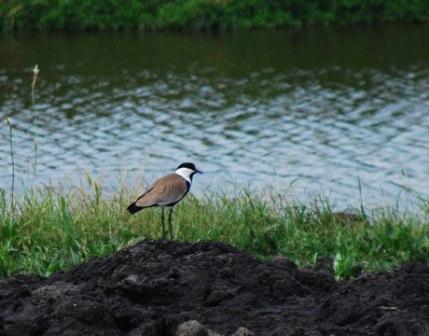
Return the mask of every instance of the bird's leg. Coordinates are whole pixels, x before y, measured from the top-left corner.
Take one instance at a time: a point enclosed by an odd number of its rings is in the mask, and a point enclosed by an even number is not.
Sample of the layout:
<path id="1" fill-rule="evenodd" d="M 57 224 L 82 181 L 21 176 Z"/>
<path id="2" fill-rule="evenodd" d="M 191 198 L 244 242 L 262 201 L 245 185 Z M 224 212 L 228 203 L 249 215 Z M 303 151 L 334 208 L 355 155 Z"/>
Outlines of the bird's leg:
<path id="1" fill-rule="evenodd" d="M 172 217 L 173 207 L 171 207 L 169 213 L 168 221 L 169 223 L 169 227 L 171 240 L 175 239 L 173 237 L 172 221 Z"/>
<path id="2" fill-rule="evenodd" d="M 162 225 L 163 235 L 163 239 L 167 238 L 166 237 L 166 234 L 164 222 L 164 206 L 162 206 L 161 209 L 161 219 Z"/>

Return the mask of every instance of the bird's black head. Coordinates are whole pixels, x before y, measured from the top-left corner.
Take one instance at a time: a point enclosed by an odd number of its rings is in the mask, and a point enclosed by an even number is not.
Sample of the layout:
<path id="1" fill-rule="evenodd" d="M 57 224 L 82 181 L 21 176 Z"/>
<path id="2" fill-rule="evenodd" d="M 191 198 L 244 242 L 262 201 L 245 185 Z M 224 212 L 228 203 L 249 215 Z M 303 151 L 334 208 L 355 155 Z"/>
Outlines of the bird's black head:
<path id="1" fill-rule="evenodd" d="M 186 162 L 181 164 L 176 168 L 176 172 L 180 171 L 180 175 L 184 176 L 186 178 L 184 179 L 192 180 L 193 175 L 197 173 L 203 174 L 202 173 L 202 172 L 196 168 L 195 164 L 190 162 Z"/>
<path id="2" fill-rule="evenodd" d="M 196 171 L 197 170 L 195 164 L 191 162 L 184 162 L 186 163 L 182 163 L 175 169 L 186 168 L 190 169 L 194 171 Z"/>

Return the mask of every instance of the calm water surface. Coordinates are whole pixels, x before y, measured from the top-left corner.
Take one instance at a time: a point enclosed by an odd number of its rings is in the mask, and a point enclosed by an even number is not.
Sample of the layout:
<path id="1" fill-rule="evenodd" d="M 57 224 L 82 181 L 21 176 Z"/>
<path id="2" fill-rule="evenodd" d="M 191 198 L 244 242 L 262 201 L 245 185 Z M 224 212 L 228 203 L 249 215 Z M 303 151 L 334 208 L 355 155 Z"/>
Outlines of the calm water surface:
<path id="1" fill-rule="evenodd" d="M 11 116 L 14 123 L 15 162 L 20 190 L 80 174 L 83 169 L 102 176 L 113 189 L 118 183 L 118 172 L 125 172 L 130 176 L 143 174 L 148 181 L 171 170 L 181 161 L 192 160 L 208 173 L 198 178 L 194 191 L 200 193 L 210 186 L 230 191 L 248 184 L 256 188 L 271 185 L 300 199 L 309 194 L 322 193 L 341 206 L 356 206 L 360 204 L 359 179 L 362 185 L 364 204 L 371 206 L 393 204 L 399 200 L 412 202 L 414 192 L 429 198 L 429 26 L 402 26 L 378 28 L 356 28 L 343 31 L 261 32 L 245 32 L 215 36 L 205 35 L 156 34 L 143 35 L 116 34 L 0 36 L 0 117 Z M 2 122 L 0 126 L 0 187 L 9 188 L 11 172 L 7 126 Z M 30 90 L 32 66 L 37 63 L 41 70 L 33 104 Z"/>

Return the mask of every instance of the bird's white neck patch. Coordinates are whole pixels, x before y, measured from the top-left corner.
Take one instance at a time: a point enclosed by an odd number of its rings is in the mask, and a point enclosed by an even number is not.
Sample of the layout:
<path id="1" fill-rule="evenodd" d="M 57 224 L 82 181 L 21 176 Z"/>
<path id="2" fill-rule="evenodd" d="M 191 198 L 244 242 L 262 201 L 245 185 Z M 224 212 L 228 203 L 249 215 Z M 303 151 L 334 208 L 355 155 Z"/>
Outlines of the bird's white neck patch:
<path id="1" fill-rule="evenodd" d="M 180 168 L 175 171 L 176 175 L 177 174 L 184 178 L 184 179 L 190 183 L 192 183 L 190 175 L 194 172 L 192 169 L 186 168 Z"/>

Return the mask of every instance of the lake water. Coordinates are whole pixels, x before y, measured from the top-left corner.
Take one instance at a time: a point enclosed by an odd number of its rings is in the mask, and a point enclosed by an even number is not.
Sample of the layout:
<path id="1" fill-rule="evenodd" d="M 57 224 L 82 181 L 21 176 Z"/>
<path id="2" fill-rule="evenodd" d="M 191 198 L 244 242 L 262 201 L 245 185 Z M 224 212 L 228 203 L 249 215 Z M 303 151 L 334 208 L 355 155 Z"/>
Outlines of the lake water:
<path id="1" fill-rule="evenodd" d="M 325 30 L 244 32 L 217 35 L 169 34 L 56 34 L 0 37 L 0 119 L 11 115 L 14 125 L 13 135 L 18 190 L 59 181 L 66 176 L 79 176 L 84 169 L 102 177 L 112 189 L 118 184 L 118 172 L 126 172 L 128 176 L 144 176 L 149 181 L 172 170 L 182 161 L 191 160 L 208 173 L 198 178 L 194 191 L 199 194 L 209 187 L 224 189 L 227 193 L 247 185 L 257 189 L 270 185 L 276 190 L 300 199 L 322 192 L 339 206 L 359 206 L 361 198 L 366 206 L 378 206 L 400 202 L 412 203 L 416 192 L 429 198 L 429 26 L 397 26 L 389 27 Z M 0 125 L 0 187 L 10 188 L 11 170 L 7 125 L 3 121 Z M 41 68 L 33 104 L 30 87 L 34 63 Z M 361 181 L 362 199 L 358 188 Z"/>

